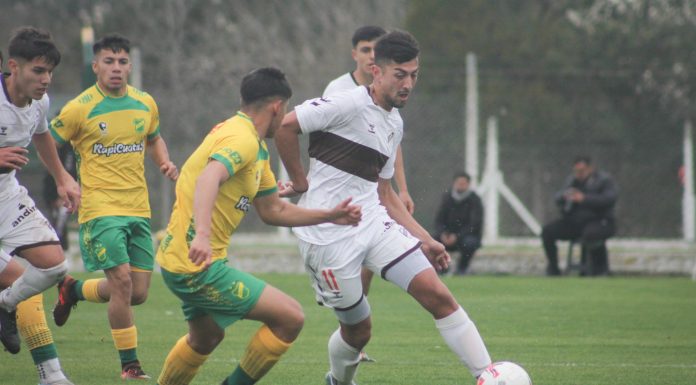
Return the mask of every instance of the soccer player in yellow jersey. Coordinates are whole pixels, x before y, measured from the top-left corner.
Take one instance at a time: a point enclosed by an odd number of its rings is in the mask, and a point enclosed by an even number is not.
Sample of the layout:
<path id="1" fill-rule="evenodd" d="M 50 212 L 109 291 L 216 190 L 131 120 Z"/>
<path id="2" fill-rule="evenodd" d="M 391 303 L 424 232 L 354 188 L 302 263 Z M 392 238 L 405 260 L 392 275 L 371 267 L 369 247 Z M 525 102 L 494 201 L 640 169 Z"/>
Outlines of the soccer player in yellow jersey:
<path id="1" fill-rule="evenodd" d="M 137 331 L 133 321 L 131 305 L 142 304 L 146 299 L 154 263 L 154 256 L 149 219 L 150 209 L 144 171 L 144 155 L 146 150 L 162 173 L 174 181 L 178 175 L 178 169 L 170 160 L 165 142 L 159 135 L 159 116 L 157 106 L 150 95 L 126 84 L 131 67 L 129 54 L 131 42 L 119 35 L 108 35 L 93 45 L 94 59 L 92 66 L 98 82 L 68 103 L 51 123 L 51 132 L 58 143 L 70 142 L 76 152 L 79 178 L 85 205 L 79 208 L 78 221 L 80 225 L 80 248 L 85 268 L 89 271 L 103 270 L 106 278 L 80 281 L 68 276 L 59 284 L 59 298 L 53 313 L 56 324 L 60 326 L 66 322 L 71 310 L 80 299 L 95 302 L 108 302 L 108 316 L 113 339 L 121 361 L 123 379 L 147 379 L 136 356 Z"/>
<path id="2" fill-rule="evenodd" d="M 264 323 L 251 339 L 237 369 L 221 383 L 225 385 L 246 385 L 255 383 L 270 370 L 299 334 L 304 322 L 304 315 L 298 302 L 284 293 L 251 275 L 227 266 L 227 250 L 231 236 L 252 204 L 266 223 L 287 226 L 300 226 L 330 222 L 354 226 L 361 218 L 361 209 L 346 199 L 332 209 L 320 210 L 306 210 L 278 198 L 292 192 L 292 185 L 283 185 L 279 191 L 270 167 L 267 147 L 262 138 L 272 138 L 284 115 L 292 91 L 282 72 L 274 68 L 260 68 L 246 75 L 241 84 L 242 108 L 236 115 L 214 127 L 184 165 L 176 189 L 176 201 L 166 235 L 159 247 L 156 261 L 161 265 L 163 278 L 170 290 L 183 301 L 182 309 L 189 326 L 188 334 L 180 338 L 168 355 L 158 381 L 159 385 L 188 385 L 206 359 L 223 339 L 225 328 L 240 319 L 256 320 Z"/>

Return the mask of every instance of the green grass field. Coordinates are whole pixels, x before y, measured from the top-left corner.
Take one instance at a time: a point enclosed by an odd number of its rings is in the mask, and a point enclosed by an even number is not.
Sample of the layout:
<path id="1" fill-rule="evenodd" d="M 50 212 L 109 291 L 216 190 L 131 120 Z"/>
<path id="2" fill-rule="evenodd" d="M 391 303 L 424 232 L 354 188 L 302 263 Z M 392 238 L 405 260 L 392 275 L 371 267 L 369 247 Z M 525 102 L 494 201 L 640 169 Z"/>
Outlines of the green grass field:
<path id="1" fill-rule="evenodd" d="M 464 278 L 445 278 L 448 285 L 476 323 L 494 360 L 512 360 L 525 367 L 536 385 L 603 385 L 696 384 L 696 283 L 685 278 L 617 277 L 596 279 L 495 276 L 471 276 Z M 388 283 L 379 280 L 374 283 L 370 299 L 373 310 L 373 337 L 366 351 L 378 362 L 361 365 L 357 379 L 359 385 L 441 385 L 472 384 L 476 383 L 444 344 L 427 314 L 409 297 Z M 77 385 L 120 384 L 118 358 L 109 332 L 105 305 L 81 303 L 65 326 L 57 329 L 49 319 L 65 370 Z M 327 367 L 326 342 L 336 323 L 332 312 L 314 304 L 307 277 L 301 275 L 260 275 L 266 280 L 297 298 L 304 306 L 306 322 L 303 332 L 291 350 L 260 384 L 322 384 Z M 159 275 L 155 274 L 148 302 L 136 308 L 136 322 L 139 329 L 139 355 L 146 371 L 156 379 L 168 350 L 186 330 L 177 301 L 164 286 Z M 232 371 L 251 334 L 259 325 L 253 322 L 243 321 L 228 329 L 227 338 L 212 355 L 196 378 L 193 384 L 217 384 Z M 27 350 L 24 346 L 19 355 L 0 354 L 0 384 L 15 385 L 36 384 L 36 374 Z M 56 294 L 52 290 L 45 298 L 46 309 L 51 309 Z"/>

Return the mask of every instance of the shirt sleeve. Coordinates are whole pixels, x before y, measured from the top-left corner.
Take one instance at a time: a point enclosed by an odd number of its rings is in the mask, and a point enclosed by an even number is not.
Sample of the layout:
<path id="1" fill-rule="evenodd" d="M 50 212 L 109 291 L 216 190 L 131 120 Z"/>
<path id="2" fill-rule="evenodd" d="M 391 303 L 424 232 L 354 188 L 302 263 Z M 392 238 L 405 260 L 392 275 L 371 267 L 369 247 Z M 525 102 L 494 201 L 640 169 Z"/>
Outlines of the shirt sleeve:
<path id="1" fill-rule="evenodd" d="M 214 145 L 212 149 L 209 158 L 221 162 L 226 168 L 231 177 L 237 172 L 249 164 L 255 162 L 258 154 L 259 146 L 258 142 L 253 139 L 246 138 L 235 135 L 230 135 L 221 140 Z"/>
<path id="2" fill-rule="evenodd" d="M 339 93 L 331 96 L 312 99 L 306 101 L 300 105 L 295 107 L 295 110 L 302 133 L 306 134 L 317 131 L 327 130 L 333 127 L 340 126 L 354 116 L 357 109 L 357 105 L 352 98 L 351 91 Z"/>
<path id="3" fill-rule="evenodd" d="M 65 105 L 57 117 L 52 120 L 49 126 L 52 136 L 58 143 L 63 144 L 69 142 L 78 132 L 80 128 L 80 111 L 76 102 L 72 101 Z"/>
<path id="4" fill-rule="evenodd" d="M 260 197 L 268 195 L 277 192 L 278 190 L 276 179 L 270 165 L 270 158 L 265 164 L 263 170 L 258 191 L 256 197 Z"/>
<path id="5" fill-rule="evenodd" d="M 160 132 L 160 119 L 159 114 L 158 107 L 155 101 L 150 97 L 151 104 L 150 109 L 151 107 L 151 120 L 147 135 L 147 140 L 151 140 L 158 136 Z"/>

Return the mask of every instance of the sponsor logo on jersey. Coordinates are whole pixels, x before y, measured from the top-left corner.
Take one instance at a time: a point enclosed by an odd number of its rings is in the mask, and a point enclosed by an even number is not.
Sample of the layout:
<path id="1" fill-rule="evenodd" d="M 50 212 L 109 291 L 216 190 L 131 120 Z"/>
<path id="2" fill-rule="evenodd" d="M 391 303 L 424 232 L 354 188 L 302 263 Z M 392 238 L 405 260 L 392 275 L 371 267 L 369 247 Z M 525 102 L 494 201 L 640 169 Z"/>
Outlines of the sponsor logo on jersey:
<path id="1" fill-rule="evenodd" d="M 143 152 L 145 147 L 143 141 L 131 144 L 125 144 L 119 143 L 109 146 L 105 146 L 101 143 L 95 143 L 92 149 L 92 153 L 100 156 L 104 156 L 109 157 L 113 155 L 119 155 L 123 154 Z"/>
<path id="2" fill-rule="evenodd" d="M 36 207 L 34 206 L 28 207 L 21 203 L 18 206 L 18 210 L 20 211 L 20 215 L 13 221 L 11 225 L 13 228 L 17 226 L 21 223 L 27 218 L 34 212 L 36 211 Z"/>
<path id="3" fill-rule="evenodd" d="M 239 201 L 235 206 L 236 209 L 246 212 L 248 212 L 250 204 L 250 200 L 249 198 L 245 196 L 241 196 Z"/>
<path id="4" fill-rule="evenodd" d="M 144 132 L 145 126 L 145 119 L 141 118 L 135 118 L 137 119 L 133 119 L 133 122 L 135 129 L 136 132 L 140 133 Z"/>
<path id="5" fill-rule="evenodd" d="M 233 150 L 229 148 L 222 148 L 221 151 L 222 151 L 226 154 L 229 159 L 231 159 L 234 164 L 241 164 L 242 162 L 242 158 L 240 154 L 236 151 Z"/>

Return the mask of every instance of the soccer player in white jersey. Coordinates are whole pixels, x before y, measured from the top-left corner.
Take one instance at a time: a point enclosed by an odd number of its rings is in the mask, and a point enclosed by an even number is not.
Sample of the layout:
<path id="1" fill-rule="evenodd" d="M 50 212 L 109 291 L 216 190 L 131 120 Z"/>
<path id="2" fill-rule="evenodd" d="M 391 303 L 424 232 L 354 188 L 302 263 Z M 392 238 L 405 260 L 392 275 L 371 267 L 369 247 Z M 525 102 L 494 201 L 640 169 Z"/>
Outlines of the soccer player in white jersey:
<path id="1" fill-rule="evenodd" d="M 448 267 L 450 259 L 443 245 L 434 239 L 408 212 L 391 186 L 396 152 L 402 136 L 402 121 L 396 109 L 404 106 L 416 82 L 419 66 L 417 42 L 408 32 L 394 31 L 383 36 L 376 42 L 372 84 L 322 98 L 308 100 L 287 115 L 276 135 L 276 146 L 290 176 L 292 188 L 302 195 L 298 205 L 309 208 L 329 208 L 350 194 L 355 204 L 362 205 L 363 219 L 359 226 L 348 229 L 326 224 L 293 229 L 299 240 L 299 247 L 316 292 L 327 306 L 332 307 L 339 322 L 339 329 L 332 334 L 328 343 L 330 371 L 326 376 L 326 383 L 332 385 L 352 384 L 359 361 L 359 353 L 368 342 L 371 334 L 371 309 L 361 287 L 360 270 L 363 265 L 403 289 L 421 304 L 434 318 L 436 327 L 451 350 L 459 357 L 474 376 L 479 376 L 492 361 L 476 327 L 434 270 Z M 298 134 L 310 134 L 309 154 L 311 159 L 309 173 L 305 175 L 300 159 Z"/>
<path id="2" fill-rule="evenodd" d="M 63 167 L 57 154 L 55 144 L 48 130 L 46 116 L 49 104 L 46 92 L 51 80 L 53 70 L 60 61 L 60 54 L 47 32 L 30 27 L 24 27 L 17 30 L 10 39 L 8 65 L 10 76 L 0 75 L 3 90 L 0 94 L 0 219 L 0 286 L 5 288 L 0 294 L 0 340 L 11 353 L 19 352 L 19 341 L 16 334 L 16 321 L 39 371 L 41 384 L 72 384 L 62 372 L 50 331 L 46 325 L 41 293 L 61 280 L 67 271 L 64 255 L 56 233 L 28 195 L 26 189 L 18 183 L 15 175 L 28 161 L 26 148 L 32 141 L 39 156 L 55 180 L 59 194 L 71 212 L 79 206 L 80 192 L 77 183 Z M 24 270 L 7 252 L 25 259 L 29 263 Z"/>

